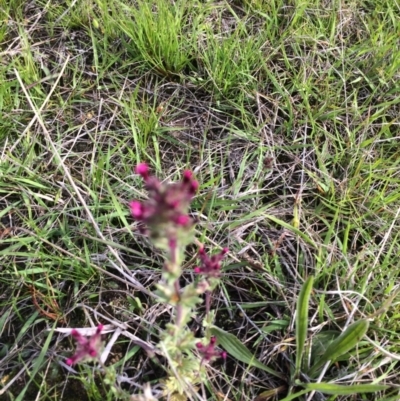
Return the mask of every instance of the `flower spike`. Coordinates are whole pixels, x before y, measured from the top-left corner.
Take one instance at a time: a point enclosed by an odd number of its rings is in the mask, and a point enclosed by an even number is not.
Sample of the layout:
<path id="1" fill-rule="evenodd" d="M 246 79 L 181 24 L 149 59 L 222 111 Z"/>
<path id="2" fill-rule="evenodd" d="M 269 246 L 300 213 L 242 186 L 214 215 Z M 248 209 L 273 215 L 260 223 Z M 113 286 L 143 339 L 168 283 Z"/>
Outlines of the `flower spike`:
<path id="1" fill-rule="evenodd" d="M 215 278 L 220 276 L 221 270 L 221 261 L 225 255 L 228 251 L 228 248 L 223 248 L 220 253 L 212 256 L 207 255 L 203 246 L 199 250 L 199 255 L 201 262 L 201 266 L 195 267 L 194 270 L 195 273 L 202 274 L 208 277 L 213 277 Z"/>
<path id="2" fill-rule="evenodd" d="M 210 342 L 208 345 L 204 345 L 200 342 L 196 343 L 196 346 L 199 352 L 202 356 L 203 360 L 208 361 L 213 360 L 220 357 L 226 360 L 227 354 L 225 351 L 219 351 L 215 349 L 216 343 L 217 338 L 214 336 L 210 338 Z"/>
<path id="3" fill-rule="evenodd" d="M 71 335 L 77 342 L 77 348 L 75 354 L 71 357 L 66 360 L 66 364 L 70 366 L 88 358 L 94 358 L 98 357 L 100 351 L 101 345 L 101 332 L 104 327 L 102 324 L 99 324 L 95 333 L 95 334 L 88 338 L 84 337 L 78 330 L 74 329 L 71 331 Z"/>
<path id="4" fill-rule="evenodd" d="M 177 240 L 181 239 L 184 243 L 188 238 L 188 230 L 192 228 L 193 222 L 188 213 L 190 204 L 199 186 L 198 182 L 194 178 L 192 172 L 188 170 L 184 172 L 181 182 L 171 183 L 162 183 L 154 176 L 150 175 L 147 163 L 140 163 L 136 168 L 135 172 L 142 177 L 149 195 L 149 199 L 142 202 L 136 201 L 131 201 L 129 205 L 132 217 L 137 221 L 143 224 L 148 230 L 152 239 L 156 241 L 161 238 L 168 239 L 174 238 Z M 158 241 L 155 246 L 162 246 Z"/>

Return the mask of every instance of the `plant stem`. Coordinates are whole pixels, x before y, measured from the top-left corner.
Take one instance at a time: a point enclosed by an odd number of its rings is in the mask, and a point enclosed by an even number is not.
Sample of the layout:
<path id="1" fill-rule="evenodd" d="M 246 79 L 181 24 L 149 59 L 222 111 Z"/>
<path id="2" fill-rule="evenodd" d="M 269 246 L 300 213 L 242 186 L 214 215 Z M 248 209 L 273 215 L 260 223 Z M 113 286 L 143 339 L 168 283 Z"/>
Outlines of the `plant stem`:
<path id="1" fill-rule="evenodd" d="M 175 291 L 175 295 L 177 300 L 176 311 L 176 321 L 175 323 L 178 328 L 180 328 L 182 320 L 183 314 L 183 308 L 181 304 L 180 297 L 180 289 L 179 278 L 175 281 L 174 285 Z"/>
<path id="2" fill-rule="evenodd" d="M 211 293 L 210 291 L 206 291 L 205 294 L 205 298 L 206 314 L 206 319 L 209 315 L 211 303 Z"/>
<path id="3" fill-rule="evenodd" d="M 180 279 L 180 273 L 174 282 L 174 286 L 176 303 L 176 319 L 175 324 L 179 330 L 182 323 L 183 313 L 183 308 L 181 304 L 180 295 L 181 290 L 179 281 Z M 180 266 L 178 266 L 179 262 L 179 250 L 175 239 L 170 239 L 169 243 L 170 253 L 170 262 L 171 270 L 174 272 L 181 271 Z"/>

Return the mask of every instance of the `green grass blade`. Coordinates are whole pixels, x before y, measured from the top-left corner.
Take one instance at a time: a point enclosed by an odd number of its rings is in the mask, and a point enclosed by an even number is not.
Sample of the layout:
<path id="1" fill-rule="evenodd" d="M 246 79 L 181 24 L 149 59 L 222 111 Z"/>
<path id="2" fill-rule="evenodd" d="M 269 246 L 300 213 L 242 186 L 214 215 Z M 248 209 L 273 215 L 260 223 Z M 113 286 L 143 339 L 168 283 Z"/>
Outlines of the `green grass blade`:
<path id="1" fill-rule="evenodd" d="M 281 401 L 285 401 L 298 400 L 298 396 L 299 397 L 302 395 L 306 394 L 311 391 L 306 389 L 296 393 L 288 395 L 288 396 L 281 400 Z"/>
<path id="2" fill-rule="evenodd" d="M 24 388 L 20 393 L 16 399 L 15 401 L 22 401 L 26 398 L 24 398 L 26 391 L 27 391 L 30 384 L 34 379 L 36 375 L 42 366 L 43 363 L 51 341 L 53 337 L 54 331 L 55 325 L 56 327 L 56 322 L 55 322 L 52 329 L 51 329 L 39 355 L 35 362 L 33 364 L 33 369 L 31 373 L 30 371 L 30 378 L 28 382 Z"/>
<path id="3" fill-rule="evenodd" d="M 300 372 L 303 354 L 306 340 L 307 336 L 308 326 L 308 321 L 309 301 L 312 289 L 314 277 L 310 276 L 305 282 L 302 287 L 298 298 L 296 316 L 296 354 L 295 375 L 297 378 Z"/>
<path id="4" fill-rule="evenodd" d="M 329 361 L 334 362 L 342 355 L 354 348 L 359 342 L 366 333 L 369 327 L 369 321 L 365 320 L 359 320 L 351 325 L 335 340 L 329 345 L 325 352 L 318 361 L 312 368 L 309 375 L 312 375 L 324 364 Z"/>
<path id="5" fill-rule="evenodd" d="M 11 308 L 7 310 L 6 310 L 0 318 L 0 336 L 1 336 L 3 331 L 5 328 L 5 323 L 9 317 L 11 313 Z"/>
<path id="6" fill-rule="evenodd" d="M 317 391 L 325 394 L 334 395 L 348 395 L 366 393 L 376 392 L 385 390 L 391 387 L 386 385 L 372 384 L 350 385 L 342 385 L 330 383 L 307 383 L 302 385 L 307 389 L 311 391 Z"/>
<path id="7" fill-rule="evenodd" d="M 265 371 L 279 378 L 283 378 L 283 375 L 277 372 L 269 367 L 265 365 L 257 359 L 245 345 L 235 336 L 217 327 L 213 326 L 211 330 L 212 335 L 216 336 L 218 341 L 230 355 L 242 362 L 247 363 L 248 365 L 256 367 Z"/>
<path id="8" fill-rule="evenodd" d="M 268 219 L 276 223 L 290 231 L 297 235 L 301 238 L 308 244 L 312 246 L 312 247 L 316 249 L 318 248 L 317 246 L 312 239 L 305 234 L 303 232 L 292 225 L 274 216 L 266 214 L 262 215 L 267 219 Z"/>
<path id="9" fill-rule="evenodd" d="M 27 319 L 20 331 L 16 339 L 15 338 L 15 343 L 18 343 L 23 337 L 30 328 L 31 328 L 39 314 L 36 310 L 29 319 Z"/>
<path id="10" fill-rule="evenodd" d="M 125 217 L 126 213 L 126 211 L 122 209 L 120 201 L 117 199 L 110 185 L 107 180 L 105 180 L 112 202 L 113 205 L 118 214 L 118 216 L 121 220 L 127 229 L 128 227 L 129 229 L 129 224 L 126 219 Z"/>

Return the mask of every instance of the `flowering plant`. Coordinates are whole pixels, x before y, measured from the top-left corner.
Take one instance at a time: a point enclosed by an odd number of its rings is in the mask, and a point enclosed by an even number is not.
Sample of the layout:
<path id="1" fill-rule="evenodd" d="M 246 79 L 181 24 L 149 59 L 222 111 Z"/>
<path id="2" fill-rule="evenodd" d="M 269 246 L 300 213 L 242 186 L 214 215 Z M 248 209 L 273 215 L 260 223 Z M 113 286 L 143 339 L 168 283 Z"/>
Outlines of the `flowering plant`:
<path id="1" fill-rule="evenodd" d="M 66 364 L 70 366 L 88 358 L 98 358 L 101 345 L 101 333 L 104 327 L 101 323 L 97 328 L 95 334 L 88 338 L 83 336 L 78 330 L 74 329 L 70 333 L 72 337 L 76 340 L 77 344 L 77 348 L 75 354 L 66 360 Z"/>
<path id="2" fill-rule="evenodd" d="M 162 272 L 162 279 L 158 285 L 156 294 L 159 301 L 172 306 L 173 310 L 171 320 L 160 334 L 160 341 L 157 347 L 168 362 L 167 373 L 168 377 L 164 382 L 164 395 L 183 394 L 191 387 L 205 380 L 204 364 L 221 357 L 226 359 L 226 352 L 216 349 L 217 338 L 211 335 L 210 328 L 213 318 L 210 308 L 211 291 L 218 285 L 221 275 L 221 262 L 228 250 L 226 247 L 218 254 L 211 256 L 207 254 L 203 245 L 200 246 L 198 253 L 200 264 L 194 268 L 194 273 L 200 277 L 198 281 L 181 288 L 180 279 L 183 272 L 182 263 L 186 246 L 194 241 L 194 221 L 189 215 L 190 204 L 199 186 L 190 171 L 185 171 L 181 182 L 163 183 L 150 174 L 148 164 L 142 163 L 136 167 L 136 173 L 142 177 L 149 196 L 148 200 L 141 202 L 134 200 L 129 203 L 131 215 L 139 224 L 140 231 L 148 236 L 156 247 L 163 251 L 165 260 Z M 100 337 L 103 326 L 99 325 L 94 335 L 86 340 L 77 330 L 72 330 L 71 334 L 78 343 L 77 352 L 66 361 L 70 366 L 87 358 L 98 358 L 101 345 Z M 195 308 L 202 302 L 202 294 L 205 298 L 206 316 L 204 321 L 205 335 L 203 339 L 195 338 L 194 333 L 188 328 L 188 324 L 193 317 Z"/>

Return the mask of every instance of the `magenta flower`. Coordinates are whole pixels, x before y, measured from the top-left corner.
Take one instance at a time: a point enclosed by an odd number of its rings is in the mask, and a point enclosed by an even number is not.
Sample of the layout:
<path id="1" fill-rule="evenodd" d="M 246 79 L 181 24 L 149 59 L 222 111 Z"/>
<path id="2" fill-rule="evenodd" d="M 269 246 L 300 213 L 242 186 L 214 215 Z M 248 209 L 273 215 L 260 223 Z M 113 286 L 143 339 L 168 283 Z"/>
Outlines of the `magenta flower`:
<path id="1" fill-rule="evenodd" d="M 75 329 L 71 330 L 71 334 L 77 342 L 77 348 L 75 354 L 71 357 L 66 360 L 67 365 L 72 365 L 78 362 L 88 358 L 94 358 L 98 357 L 100 351 L 101 345 L 101 332 L 104 326 L 101 324 L 99 324 L 95 333 L 95 334 L 90 337 L 85 337 Z"/>
<path id="2" fill-rule="evenodd" d="M 196 346 L 198 350 L 201 355 L 203 360 L 208 361 L 221 357 L 226 360 L 227 354 L 225 351 L 219 351 L 215 349 L 216 343 L 216 337 L 214 336 L 210 338 L 210 342 L 208 345 L 204 345 L 200 342 L 196 343 Z"/>
<path id="3" fill-rule="evenodd" d="M 199 250 L 199 255 L 201 262 L 201 266 L 195 267 L 194 270 L 195 273 L 202 274 L 210 278 L 216 278 L 220 277 L 221 271 L 221 261 L 225 255 L 228 251 L 228 248 L 223 248 L 220 253 L 212 256 L 207 255 L 203 246 Z"/>
<path id="4" fill-rule="evenodd" d="M 149 199 L 143 202 L 135 201 L 130 201 L 130 210 L 134 219 L 146 225 L 153 239 L 158 238 L 177 239 L 183 236 L 179 234 L 192 227 L 192 220 L 188 214 L 190 204 L 199 186 L 197 182 L 190 171 L 184 171 L 182 182 L 174 183 L 162 183 L 155 177 L 150 175 L 148 166 L 144 163 L 140 163 L 136 168 L 136 173 L 142 176 L 149 195 Z"/>

